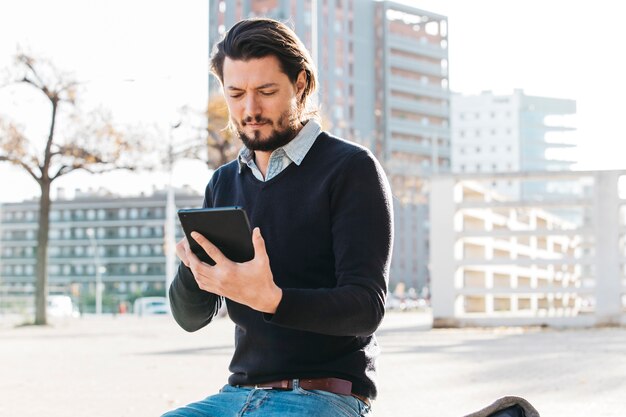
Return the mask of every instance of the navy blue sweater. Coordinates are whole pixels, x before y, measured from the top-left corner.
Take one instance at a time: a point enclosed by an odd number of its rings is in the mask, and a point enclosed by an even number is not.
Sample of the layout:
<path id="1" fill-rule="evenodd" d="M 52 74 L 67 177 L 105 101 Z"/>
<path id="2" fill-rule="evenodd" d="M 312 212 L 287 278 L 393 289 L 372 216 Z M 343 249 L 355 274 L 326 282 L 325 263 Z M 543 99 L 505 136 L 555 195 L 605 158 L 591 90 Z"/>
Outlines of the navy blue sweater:
<path id="1" fill-rule="evenodd" d="M 283 290 L 283 297 L 274 315 L 265 314 L 226 299 L 230 318 L 236 323 L 236 348 L 230 367 L 229 384 L 246 385 L 282 379 L 326 377 L 336 377 L 352 381 L 354 393 L 372 398 L 376 398 L 375 361 L 379 350 L 374 334 L 383 317 L 392 242 L 392 220 L 391 197 L 387 180 L 379 164 L 368 150 L 322 132 L 300 165 L 292 163 L 282 172 L 267 182 L 258 181 L 246 166 L 239 175 L 237 160 L 225 165 L 214 173 L 206 189 L 205 207 L 242 206 L 248 213 L 252 227 L 259 227 L 264 238 L 275 283 Z M 219 308 L 220 297 L 199 289 L 189 269 L 182 264 L 170 288 L 172 311 L 177 322 L 187 331 L 198 330 L 210 322 Z"/>

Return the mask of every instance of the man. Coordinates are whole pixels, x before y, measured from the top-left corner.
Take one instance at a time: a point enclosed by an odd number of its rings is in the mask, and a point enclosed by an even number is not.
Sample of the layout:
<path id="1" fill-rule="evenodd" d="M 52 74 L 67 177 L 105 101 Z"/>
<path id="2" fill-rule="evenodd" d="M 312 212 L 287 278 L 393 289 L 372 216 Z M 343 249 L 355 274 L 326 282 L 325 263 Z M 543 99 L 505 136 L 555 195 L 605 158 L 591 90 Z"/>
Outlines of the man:
<path id="1" fill-rule="evenodd" d="M 369 414 L 370 401 L 376 397 L 376 358 L 379 350 L 373 333 L 383 319 L 392 241 L 392 214 L 389 187 L 381 167 L 368 150 L 322 132 L 309 101 L 316 88 L 316 76 L 311 57 L 293 31 L 280 22 L 268 19 L 251 19 L 236 23 L 216 46 L 211 62 L 212 71 L 220 79 L 230 113 L 231 124 L 245 144 L 237 159 L 215 171 L 206 189 L 204 207 L 241 206 L 247 210 L 253 229 L 254 260 L 244 263 L 232 263 L 211 242 L 195 232 L 192 236 L 215 262 L 214 267 L 201 262 L 191 251 L 185 239 L 177 244 L 177 253 L 182 262 L 170 289 L 171 308 L 176 321 L 187 331 L 195 331 L 207 325 L 216 314 L 223 299 L 236 326 L 236 344 L 227 385 L 218 394 L 166 414 L 166 416 L 360 416 Z"/>

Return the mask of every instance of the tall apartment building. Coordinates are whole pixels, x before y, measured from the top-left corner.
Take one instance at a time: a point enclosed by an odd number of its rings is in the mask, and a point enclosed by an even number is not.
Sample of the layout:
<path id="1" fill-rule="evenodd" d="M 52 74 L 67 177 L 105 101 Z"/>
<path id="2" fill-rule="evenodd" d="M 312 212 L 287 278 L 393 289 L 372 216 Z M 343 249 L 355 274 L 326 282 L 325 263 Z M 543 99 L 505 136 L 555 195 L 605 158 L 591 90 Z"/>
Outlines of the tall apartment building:
<path id="1" fill-rule="evenodd" d="M 80 193 L 73 199 L 58 199 L 53 201 L 50 214 L 48 279 L 50 293 L 71 293 L 75 296 L 95 292 L 96 268 L 99 268 L 106 293 L 118 293 L 123 294 L 140 290 L 160 290 L 165 288 L 166 278 L 165 232 L 166 192 L 156 192 L 150 196 L 122 197 L 106 193 Z M 38 200 L 29 200 L 17 203 L 6 203 L 0 206 L 0 294 L 3 298 L 34 294 L 38 221 Z M 176 203 L 179 208 L 200 207 L 204 198 L 191 190 L 182 189 L 176 191 Z M 176 233 L 178 239 L 182 237 L 182 230 L 179 226 Z"/>
<path id="2" fill-rule="evenodd" d="M 209 3 L 209 44 L 214 45 L 223 33 L 240 19 L 256 16 L 270 17 L 289 23 L 312 53 L 318 67 L 320 88 L 318 98 L 326 128 L 337 135 L 362 144 L 371 149 L 383 164 L 389 177 L 395 199 L 396 236 L 390 282 L 405 282 L 408 286 L 421 287 L 428 281 L 428 215 L 427 196 L 423 186 L 424 176 L 450 169 L 450 152 L 447 17 L 392 1 L 356 0 L 221 0 Z M 219 94 L 216 82 L 211 80 L 209 95 Z"/>
<path id="3" fill-rule="evenodd" d="M 559 150 L 576 147 L 570 133 L 576 129 L 566 126 L 558 117 L 576 114 L 576 102 L 572 100 L 532 96 L 525 95 L 522 90 L 515 90 L 512 95 L 495 95 L 491 92 L 484 92 L 479 95 L 463 95 L 453 94 L 452 99 L 452 139 L 453 143 L 452 170 L 458 173 L 528 171 L 550 171 L 569 170 L 574 162 L 559 154 Z M 522 184 L 517 181 L 503 180 L 492 183 L 496 192 L 514 198 L 528 197 L 557 192 L 548 182 Z"/>

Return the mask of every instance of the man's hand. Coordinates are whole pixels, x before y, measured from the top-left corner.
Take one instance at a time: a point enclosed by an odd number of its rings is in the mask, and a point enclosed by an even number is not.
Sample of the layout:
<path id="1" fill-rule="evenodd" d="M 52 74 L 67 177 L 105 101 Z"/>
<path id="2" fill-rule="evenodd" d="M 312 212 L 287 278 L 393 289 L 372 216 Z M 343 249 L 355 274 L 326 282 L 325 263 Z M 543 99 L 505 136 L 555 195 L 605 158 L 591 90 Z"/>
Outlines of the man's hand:
<path id="1" fill-rule="evenodd" d="M 190 262 L 188 254 L 192 253 L 188 240 L 184 236 L 176 245 L 176 254 L 183 263 L 185 266 L 189 267 Z"/>
<path id="2" fill-rule="evenodd" d="M 255 255 L 251 261 L 243 263 L 235 263 L 228 259 L 219 249 L 203 236 L 195 231 L 190 235 L 216 263 L 214 267 L 201 261 L 190 249 L 186 240 L 180 242 L 177 246 L 177 255 L 180 246 L 184 253 L 178 255 L 184 264 L 190 268 L 200 289 L 222 296 L 261 312 L 274 314 L 282 297 L 282 291 L 274 282 L 264 241 L 259 228 L 255 228 L 252 236 Z"/>

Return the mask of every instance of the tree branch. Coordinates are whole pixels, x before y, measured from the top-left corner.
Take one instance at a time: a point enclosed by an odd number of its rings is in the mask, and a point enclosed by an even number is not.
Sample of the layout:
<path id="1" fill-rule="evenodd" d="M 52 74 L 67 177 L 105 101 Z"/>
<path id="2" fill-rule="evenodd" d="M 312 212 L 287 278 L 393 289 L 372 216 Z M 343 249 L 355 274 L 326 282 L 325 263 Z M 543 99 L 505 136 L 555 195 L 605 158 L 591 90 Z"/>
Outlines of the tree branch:
<path id="1" fill-rule="evenodd" d="M 37 176 L 32 168 L 21 160 L 0 155 L 0 162 L 2 161 L 6 161 L 15 165 L 21 166 L 24 169 L 39 183 L 41 180 L 41 178 Z"/>
<path id="2" fill-rule="evenodd" d="M 22 62 L 32 73 L 39 82 L 40 86 L 27 79 L 26 75 L 22 81 L 31 83 L 33 85 L 45 92 L 46 89 L 44 81 L 40 77 L 38 73 L 33 64 L 33 59 L 28 56 L 24 54 L 20 54 L 17 59 Z"/>

